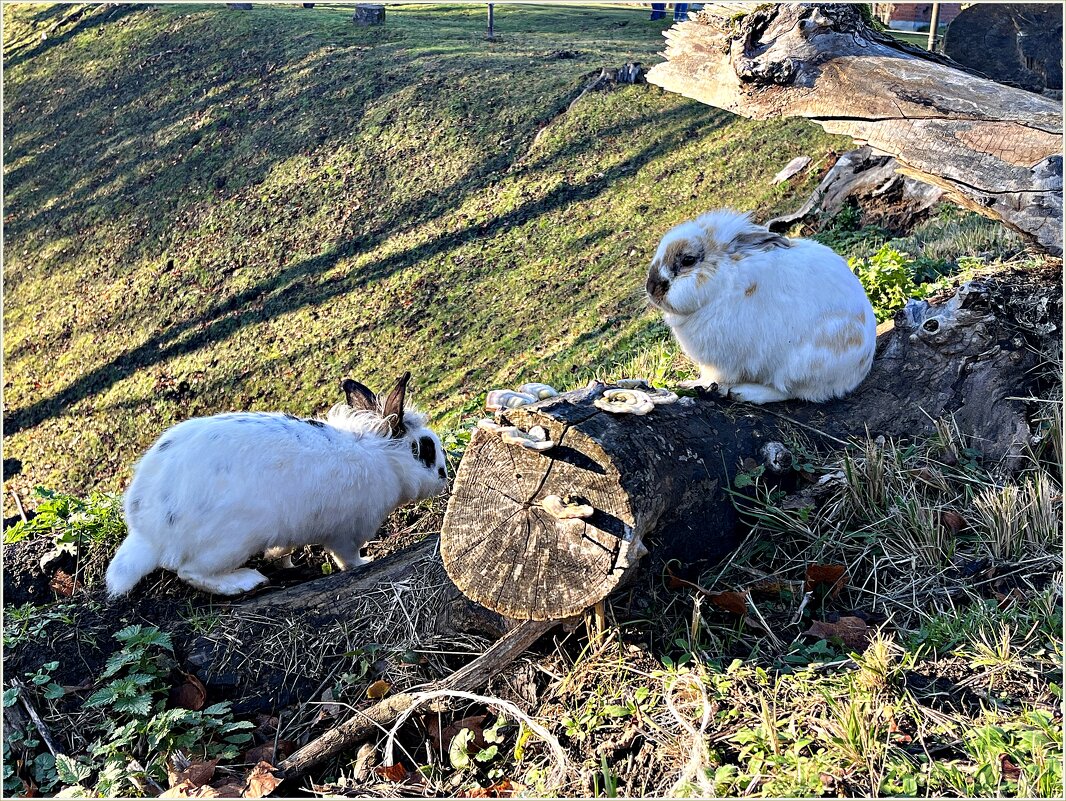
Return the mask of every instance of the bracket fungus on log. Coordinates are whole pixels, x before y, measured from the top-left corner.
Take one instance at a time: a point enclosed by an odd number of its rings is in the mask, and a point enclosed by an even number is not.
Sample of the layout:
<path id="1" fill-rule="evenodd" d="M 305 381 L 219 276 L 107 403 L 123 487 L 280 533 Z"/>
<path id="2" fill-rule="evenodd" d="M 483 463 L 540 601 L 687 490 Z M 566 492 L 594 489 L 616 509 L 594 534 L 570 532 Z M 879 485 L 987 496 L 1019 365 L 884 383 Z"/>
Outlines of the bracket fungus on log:
<path id="1" fill-rule="evenodd" d="M 757 407 L 708 396 L 659 405 L 645 415 L 610 413 L 595 405 L 609 387 L 601 383 L 498 413 L 501 422 L 527 432 L 539 425 L 555 446 L 542 453 L 506 444 L 490 430 L 476 429 L 458 470 L 441 533 L 441 556 L 449 576 L 468 598 L 508 618 L 542 620 L 569 617 L 596 603 L 634 574 L 641 556 L 649 549 L 657 563 L 678 558 L 683 569 L 718 560 L 735 546 L 740 532 L 731 490 L 739 465 L 758 456 L 787 473 L 787 442 L 794 426 L 836 442 L 869 434 L 904 437 L 933 433 L 935 419 L 949 414 L 990 460 L 1008 470 L 1018 466 L 1030 435 L 1026 397 L 1035 391 L 1041 357 L 1062 336 L 1061 268 L 1047 267 L 1007 272 L 973 280 L 940 304 L 912 301 L 879 338 L 875 363 L 867 379 L 848 397 L 820 404 L 792 401 Z M 558 517 L 559 504 L 592 507 L 588 517 Z"/>
<path id="2" fill-rule="evenodd" d="M 461 462 L 443 528 L 441 552 L 446 569 L 465 594 L 490 609 L 516 619 L 547 620 L 571 616 L 602 599 L 630 573 L 647 550 L 643 538 L 663 525 L 690 529 L 687 541 L 700 543 L 695 552 L 681 556 L 725 555 L 735 546 L 732 506 L 724 513 L 729 520 L 705 519 L 698 512 L 707 497 L 729 498 L 719 474 L 720 443 L 730 439 L 732 424 L 724 417 L 710 424 L 701 416 L 690 414 L 683 404 L 648 405 L 655 411 L 641 415 L 606 412 L 595 405 L 610 388 L 596 381 L 587 388 L 501 412 L 503 422 L 523 430 L 542 427 L 555 446 L 545 453 L 511 447 L 485 429 L 476 430 Z M 592 508 L 589 516 L 555 516 L 563 499 Z"/>

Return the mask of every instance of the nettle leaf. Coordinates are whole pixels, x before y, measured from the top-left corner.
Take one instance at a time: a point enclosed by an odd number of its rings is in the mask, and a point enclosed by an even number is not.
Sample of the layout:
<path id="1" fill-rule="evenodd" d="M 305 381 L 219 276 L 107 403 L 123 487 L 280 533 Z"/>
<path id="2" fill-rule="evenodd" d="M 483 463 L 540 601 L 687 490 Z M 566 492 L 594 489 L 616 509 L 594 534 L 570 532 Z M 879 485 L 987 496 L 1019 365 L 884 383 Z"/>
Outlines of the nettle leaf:
<path id="1" fill-rule="evenodd" d="M 122 629 L 115 633 L 114 637 L 121 642 L 128 642 L 138 636 L 142 630 L 142 626 L 138 624 L 133 624 Z"/>
<path id="2" fill-rule="evenodd" d="M 113 687 L 109 685 L 98 690 L 88 697 L 83 704 L 84 707 L 93 707 L 111 704 L 118 697 Z"/>
<path id="3" fill-rule="evenodd" d="M 61 783 L 65 785 L 77 785 L 90 776 L 92 772 L 92 768 L 77 761 L 71 757 L 61 753 L 56 756 L 55 761 L 55 766 L 57 774 Z"/>
<path id="4" fill-rule="evenodd" d="M 108 659 L 100 678 L 107 678 L 113 675 L 126 666 L 138 661 L 139 655 L 131 653 L 130 651 L 124 649 L 113 653 Z"/>
<path id="5" fill-rule="evenodd" d="M 129 698 L 123 698 L 116 700 L 113 706 L 115 711 L 132 713 L 136 715 L 145 715 L 149 713 L 151 709 L 151 697 L 146 695 Z"/>

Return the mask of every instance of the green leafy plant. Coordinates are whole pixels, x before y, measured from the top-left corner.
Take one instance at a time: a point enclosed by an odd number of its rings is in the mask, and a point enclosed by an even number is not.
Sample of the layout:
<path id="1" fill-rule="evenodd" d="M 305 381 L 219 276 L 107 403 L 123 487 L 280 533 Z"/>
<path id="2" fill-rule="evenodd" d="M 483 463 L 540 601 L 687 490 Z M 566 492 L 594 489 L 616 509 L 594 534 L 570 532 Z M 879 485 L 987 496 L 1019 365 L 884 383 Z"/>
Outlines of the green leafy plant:
<path id="1" fill-rule="evenodd" d="M 116 542 L 125 535 L 126 529 L 121 510 L 121 498 L 120 494 L 93 492 L 86 498 L 60 493 L 38 486 L 34 492 L 40 500 L 34 517 L 26 521 L 21 521 L 4 531 L 4 544 L 11 544 L 32 536 L 48 535 L 52 537 L 59 548 L 73 552 L 80 547 Z"/>
<path id="2" fill-rule="evenodd" d="M 59 604 L 48 607 L 26 604 L 22 606 L 5 607 L 4 614 L 3 644 L 6 649 L 23 643 L 43 641 L 55 624 L 71 625 L 74 620 L 73 616 L 76 604 Z"/>
<path id="3" fill-rule="evenodd" d="M 175 665 L 170 634 L 151 626 L 131 625 L 116 633 L 115 638 L 124 646 L 108 659 L 99 679 L 108 681 L 85 700 L 83 707 L 87 712 L 98 709 L 108 713 L 103 720 L 86 721 L 86 737 L 92 741 L 88 751 L 97 774 L 95 792 L 105 796 L 122 795 L 135 785 L 128 767 L 133 760 L 144 765 L 143 773 L 157 782 L 166 778 L 166 758 L 176 750 L 226 759 L 237 757 L 241 745 L 251 740 L 251 722 L 234 721 L 227 701 L 198 710 L 165 708 L 169 689 L 169 677 Z M 69 771 L 80 772 L 82 768 L 66 765 Z"/>
<path id="4" fill-rule="evenodd" d="M 898 310 L 904 306 L 909 299 L 925 297 L 928 291 L 927 286 L 915 283 L 914 272 L 909 256 L 885 244 L 874 255 L 867 257 L 854 257 L 848 260 L 849 265 L 859 278 L 873 306 L 876 318 L 880 322 L 890 317 Z"/>

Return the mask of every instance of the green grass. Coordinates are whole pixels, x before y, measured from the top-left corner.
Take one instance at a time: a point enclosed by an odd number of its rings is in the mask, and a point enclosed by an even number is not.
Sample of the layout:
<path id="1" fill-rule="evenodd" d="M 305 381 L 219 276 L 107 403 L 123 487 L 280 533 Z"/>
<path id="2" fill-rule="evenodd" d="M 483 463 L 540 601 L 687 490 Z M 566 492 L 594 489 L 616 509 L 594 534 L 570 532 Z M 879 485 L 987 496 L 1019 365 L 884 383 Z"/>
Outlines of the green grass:
<path id="1" fill-rule="evenodd" d="M 817 179 L 772 188 L 768 179 L 791 158 L 850 146 L 804 121 L 749 122 L 644 85 L 591 94 L 562 114 L 589 77 L 626 61 L 655 62 L 668 21 L 651 23 L 645 10 L 610 7 L 496 6 L 497 42 L 484 41 L 484 6 L 390 6 L 384 29 L 357 29 L 347 7 L 256 6 L 251 13 L 204 6 L 119 7 L 6 4 L 4 10 L 5 120 L 5 459 L 21 460 L 21 473 L 5 483 L 27 501 L 37 483 L 57 488 L 31 524 L 8 531 L 109 549 L 122 531 L 115 500 L 138 454 L 168 425 L 194 415 L 249 408 L 316 414 L 340 399 L 339 378 L 350 374 L 378 389 L 405 368 L 414 372 L 414 392 L 457 455 L 487 389 L 540 379 L 564 389 L 613 372 L 674 381 L 691 371 L 640 294 L 646 264 L 662 232 L 717 204 L 753 210 L 761 220 L 799 205 Z M 606 610 L 607 630 L 579 629 L 529 667 L 535 699 L 522 707 L 562 742 L 571 767 L 564 787 L 548 786 L 552 757 L 512 719 L 498 748 L 479 751 L 462 769 L 427 768 L 441 794 L 512 779 L 543 795 L 1061 795 L 1061 489 L 1056 474 L 1033 468 L 1010 482 L 990 473 L 950 423 L 931 440 L 820 456 L 799 435 L 789 444 L 808 478 L 833 474 L 832 492 L 814 508 L 790 508 L 756 476 L 747 476 L 752 533 L 732 558 L 701 577 L 704 587 L 752 591 L 751 615 L 735 615 L 687 588 L 642 590 Z M 975 216 L 944 211 L 903 239 L 837 219 L 823 237 L 847 257 L 868 258 L 887 244 L 921 282 L 1021 253 L 1017 239 Z M 5 608 L 5 647 L 32 647 L 69 633 L 86 602 Z M 804 633 L 812 623 L 861 612 L 871 617 L 870 646 L 853 650 L 838 638 Z M 836 599 L 819 588 L 801 610 L 809 564 L 846 565 L 849 581 Z M 42 697 L 37 705 L 75 757 L 89 759 L 74 718 Z M 364 674 L 382 655 L 369 648 L 333 695 L 365 704 Z M 1061 466 L 1061 410 L 1047 398 L 1042 459 Z M 203 634 L 218 627 L 222 612 L 190 606 L 183 624 Z M 324 785 L 353 770 L 347 753 L 315 774 Z M 40 761 L 41 775 L 58 778 L 39 742 L 15 748 Z M 957 513 L 969 525 L 949 532 L 945 512 Z M 153 757 L 131 739 L 130 754 Z"/>
<path id="2" fill-rule="evenodd" d="M 316 413 L 339 401 L 338 379 L 351 374 L 377 389 L 405 368 L 414 371 L 414 396 L 444 429 L 478 407 L 487 388 L 536 379 L 572 387 L 574 379 L 668 334 L 640 296 L 645 266 L 661 234 L 672 225 L 718 204 L 754 209 L 761 218 L 794 206 L 815 180 L 792 189 L 770 186 L 768 178 L 793 156 L 841 148 L 843 143 L 803 121 L 753 122 L 642 85 L 589 95 L 557 120 L 589 76 L 605 65 L 656 61 L 664 25 L 633 9 L 498 7 L 498 42 L 485 42 L 483 6 L 390 6 L 385 28 L 357 29 L 345 7 L 259 7 L 245 14 L 208 6 L 94 7 L 41 42 L 38 35 L 71 7 L 5 5 L 5 268 L 6 456 L 21 460 L 24 473 L 11 483 L 24 496 L 35 483 L 77 490 L 121 488 L 137 455 L 167 426 L 192 415 L 247 408 Z"/>

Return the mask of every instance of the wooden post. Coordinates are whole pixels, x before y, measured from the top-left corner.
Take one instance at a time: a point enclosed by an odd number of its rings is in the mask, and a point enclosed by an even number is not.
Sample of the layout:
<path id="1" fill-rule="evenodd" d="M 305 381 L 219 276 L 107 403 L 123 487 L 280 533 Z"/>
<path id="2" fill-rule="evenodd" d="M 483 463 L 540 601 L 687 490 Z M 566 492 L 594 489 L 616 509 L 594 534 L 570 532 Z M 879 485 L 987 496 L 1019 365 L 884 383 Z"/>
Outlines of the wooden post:
<path id="1" fill-rule="evenodd" d="M 939 2 L 932 3 L 930 28 L 929 33 L 927 49 L 931 52 L 935 52 L 936 50 L 938 36 L 937 35 L 939 22 L 940 4 Z"/>
<path id="2" fill-rule="evenodd" d="M 490 41 L 494 40 L 494 3 L 487 3 L 487 39 Z"/>

